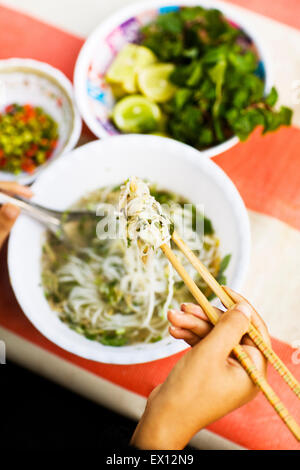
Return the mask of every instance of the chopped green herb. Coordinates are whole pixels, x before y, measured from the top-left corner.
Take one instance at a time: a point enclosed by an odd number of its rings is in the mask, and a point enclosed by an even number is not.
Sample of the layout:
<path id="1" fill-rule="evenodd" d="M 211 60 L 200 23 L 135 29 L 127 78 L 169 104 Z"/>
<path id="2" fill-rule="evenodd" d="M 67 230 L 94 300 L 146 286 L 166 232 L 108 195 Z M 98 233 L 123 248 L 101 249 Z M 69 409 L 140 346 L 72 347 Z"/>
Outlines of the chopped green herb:
<path id="1" fill-rule="evenodd" d="M 219 275 L 224 273 L 224 272 L 228 266 L 231 258 L 231 254 L 227 254 L 222 260 L 220 264 L 219 271 Z"/>
<path id="2" fill-rule="evenodd" d="M 21 105 L 14 103 L 5 107 L 4 111 L 0 115 L 0 170 L 18 174 L 22 171 L 31 174 L 35 171 L 37 167 L 45 163 L 52 155 L 58 143 L 58 126 L 51 116 L 46 113 L 42 108 L 33 106 L 29 104 Z"/>

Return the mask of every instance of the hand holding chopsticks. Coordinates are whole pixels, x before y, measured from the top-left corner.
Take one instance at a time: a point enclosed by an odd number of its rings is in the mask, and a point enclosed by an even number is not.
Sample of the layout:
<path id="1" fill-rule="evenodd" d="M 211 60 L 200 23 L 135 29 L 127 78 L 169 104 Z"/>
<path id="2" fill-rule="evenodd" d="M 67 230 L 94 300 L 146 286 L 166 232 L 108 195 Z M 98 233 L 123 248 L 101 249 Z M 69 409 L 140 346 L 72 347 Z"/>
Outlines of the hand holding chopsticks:
<path id="1" fill-rule="evenodd" d="M 253 309 L 248 303 L 244 302 L 244 307 L 240 302 L 237 307 L 221 315 L 216 308 L 216 312 L 221 316 L 216 326 L 212 327 L 200 306 L 193 304 L 187 304 L 183 306 L 184 314 L 173 311 L 168 315 L 171 322 L 178 320 L 179 329 L 181 324 L 189 330 L 189 326 L 195 327 L 194 346 L 181 357 L 172 368 L 166 380 L 159 386 L 155 388 L 148 399 L 145 412 L 139 424 L 133 440 L 134 444 L 143 448 L 158 449 L 183 449 L 197 432 L 223 416 L 250 401 L 257 395 L 258 390 L 244 370 L 231 355 L 232 349 L 241 342 L 261 372 L 265 375 L 266 371 L 266 361 L 259 351 L 244 336 L 248 329 L 250 316 L 257 319 Z M 262 333 L 268 341 L 268 332 L 262 327 Z"/>
<path id="2" fill-rule="evenodd" d="M 264 377 L 252 362 L 242 346 L 238 345 L 233 349 L 233 353 L 238 360 L 247 372 L 255 384 L 259 387 L 278 414 L 299 442 L 300 440 L 300 427 L 277 396 Z M 185 283 L 195 299 L 206 313 L 212 324 L 216 324 L 219 318 L 218 314 L 204 295 L 194 282 L 171 249 L 167 244 L 163 244 L 161 248 L 164 253 Z M 224 290 L 206 268 L 181 239 L 175 231 L 172 236 L 172 239 L 178 247 L 185 255 L 212 290 L 220 299 L 227 308 L 231 308 L 234 304 L 233 300 Z M 273 365 L 296 395 L 300 398 L 300 385 L 295 378 L 270 347 L 266 344 L 261 336 L 254 326 L 250 325 L 248 334 L 264 355 Z"/>

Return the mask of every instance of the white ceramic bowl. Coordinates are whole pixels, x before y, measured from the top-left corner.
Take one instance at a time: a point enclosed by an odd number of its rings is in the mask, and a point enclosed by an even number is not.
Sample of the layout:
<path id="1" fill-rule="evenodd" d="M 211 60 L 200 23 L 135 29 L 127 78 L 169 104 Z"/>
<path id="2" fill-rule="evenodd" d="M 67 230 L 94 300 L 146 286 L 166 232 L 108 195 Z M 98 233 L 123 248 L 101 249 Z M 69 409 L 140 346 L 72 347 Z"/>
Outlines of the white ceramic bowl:
<path id="1" fill-rule="evenodd" d="M 89 191 L 110 184 L 118 184 L 132 175 L 146 178 L 172 191 L 176 191 L 197 204 L 201 202 L 204 206 L 205 214 L 212 219 L 216 232 L 220 237 L 222 255 L 232 253 L 232 259 L 226 273 L 229 285 L 238 290 L 243 282 L 248 265 L 250 246 L 250 236 L 248 216 L 241 197 L 232 182 L 220 168 L 210 160 L 202 158 L 200 153 L 191 147 L 171 139 L 155 136 L 133 135 L 124 135 L 93 142 L 77 148 L 61 159 L 57 160 L 43 172 L 32 187 L 35 194 L 34 201 L 48 207 L 64 210 Z M 14 226 L 9 243 L 8 263 L 11 282 L 16 296 L 21 307 L 28 318 L 41 333 L 59 346 L 73 353 L 86 358 L 105 363 L 129 364 L 146 362 L 169 356 L 187 347 L 184 342 L 168 338 L 153 344 L 140 344 L 131 346 L 115 347 L 106 346 L 87 339 L 73 331 L 56 316 L 45 299 L 41 285 L 41 270 L 40 266 L 42 237 L 45 230 L 43 226 L 23 214 Z"/>
<path id="2" fill-rule="evenodd" d="M 107 69 L 121 48 L 126 44 L 137 40 L 140 27 L 152 20 L 159 14 L 176 9 L 180 6 L 190 6 L 201 5 L 207 8 L 218 8 L 237 27 L 241 29 L 247 34 L 260 58 L 258 73 L 265 81 L 265 93 L 270 90 L 273 82 L 271 76 L 270 60 L 263 44 L 256 32 L 245 21 L 245 16 L 239 14 L 229 6 L 217 1 L 203 0 L 154 0 L 150 1 L 140 1 L 118 11 L 101 23 L 89 37 L 83 46 L 77 60 L 74 75 L 74 84 L 76 100 L 82 116 L 91 131 L 100 138 L 120 133 L 110 121 L 110 114 L 115 102 L 109 86 L 106 82 L 104 77 Z M 235 135 L 223 143 L 202 151 L 202 156 L 213 157 L 225 151 L 238 143 L 239 139 Z"/>
<path id="3" fill-rule="evenodd" d="M 33 174 L 28 174 L 23 172 L 16 176 L 12 173 L 0 171 L 0 180 L 16 180 L 23 184 L 27 184 L 34 180 L 40 173 L 58 157 L 74 148 L 80 136 L 81 130 L 81 118 L 74 102 L 72 84 L 63 73 L 49 65 L 41 62 L 30 59 L 22 59 L 14 58 L 0 61 L 0 113 L 4 109 L 6 105 L 13 103 L 22 104 L 30 104 L 34 106 L 41 106 L 58 124 L 59 139 L 58 144 L 50 159 L 43 165 L 39 166 Z"/>

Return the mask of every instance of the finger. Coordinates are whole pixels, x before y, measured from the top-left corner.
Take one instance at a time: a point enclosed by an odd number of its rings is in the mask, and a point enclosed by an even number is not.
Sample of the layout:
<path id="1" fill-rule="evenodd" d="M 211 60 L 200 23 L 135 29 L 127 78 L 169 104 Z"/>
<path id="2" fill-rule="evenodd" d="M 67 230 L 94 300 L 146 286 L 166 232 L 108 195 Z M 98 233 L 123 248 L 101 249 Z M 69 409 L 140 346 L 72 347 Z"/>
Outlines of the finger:
<path id="1" fill-rule="evenodd" d="M 0 212 L 0 248 L 8 235 L 14 223 L 20 212 L 18 208 L 11 204 L 5 204 L 1 207 Z"/>
<path id="2" fill-rule="evenodd" d="M 245 394 L 246 396 L 254 398 L 260 389 L 253 383 L 248 374 L 237 360 L 233 358 L 229 357 L 226 363 L 231 367 L 227 371 L 233 374 L 233 380 L 238 380 L 240 392 Z M 265 361 L 263 356 L 258 349 L 251 346 L 243 346 L 243 348 L 249 357 L 251 361 L 255 366 L 262 374 L 266 379 L 267 373 L 267 361 Z"/>
<path id="3" fill-rule="evenodd" d="M 251 314 L 251 322 L 260 333 L 264 340 L 267 344 L 269 346 L 271 346 L 271 342 L 267 326 L 255 309 L 245 298 L 228 287 L 222 286 L 223 288 L 230 296 L 235 302 L 247 302 L 248 304 L 251 308 L 252 313 Z M 247 339 L 245 343 L 254 345 L 254 344 L 251 340 Z"/>
<path id="4" fill-rule="evenodd" d="M 234 348 L 239 344 L 242 338 L 247 332 L 249 328 L 251 315 L 251 309 L 248 304 L 244 302 L 240 302 L 233 308 L 225 312 L 220 318 L 220 319 L 209 335 L 202 341 L 209 345 L 214 353 L 226 359 Z"/>
<path id="5" fill-rule="evenodd" d="M 171 310 L 168 313 L 168 318 L 172 325 L 176 327 L 183 328 L 192 332 L 196 335 L 201 338 L 205 337 L 211 330 L 213 326 L 206 321 L 202 320 L 202 319 L 191 314 L 188 314 L 181 311 Z"/>
<path id="6" fill-rule="evenodd" d="M 207 316 L 200 306 L 201 305 L 199 305 L 192 303 L 182 303 L 181 305 L 181 309 L 184 313 L 191 314 L 192 314 L 200 318 L 205 321 L 209 322 L 209 320 Z"/>
<path id="7" fill-rule="evenodd" d="M 193 346 L 200 342 L 200 338 L 195 334 L 190 331 L 178 327 L 170 326 L 169 329 L 170 334 L 176 339 L 181 339 L 183 340 L 191 346 Z"/>
<path id="8" fill-rule="evenodd" d="M 259 390 L 241 364 L 233 357 L 229 356 L 227 360 L 226 369 L 227 374 L 232 375 L 233 382 L 238 383 L 239 393 L 243 396 L 247 397 L 246 402 L 242 401 L 241 405 L 247 402 L 256 396 Z M 251 360 L 251 361 L 262 374 L 266 377 L 266 363 L 262 355 L 258 349 L 251 346 L 243 346 L 243 348 Z"/>
<path id="9" fill-rule="evenodd" d="M 267 373 L 268 361 L 266 361 L 264 357 L 261 353 L 257 348 L 252 346 L 244 345 L 243 347 L 258 370 L 266 377 Z"/>
<path id="10" fill-rule="evenodd" d="M 28 198 L 32 197 L 33 193 L 30 188 L 19 184 L 20 183 L 12 182 L 0 182 L 0 189 L 5 190 L 3 191 L 8 191 L 14 194 Z"/>
<path id="11" fill-rule="evenodd" d="M 203 310 L 199 305 L 192 303 L 185 303 L 181 304 L 181 310 L 185 313 L 192 314 L 196 316 L 209 323 L 211 323 L 205 312 Z M 224 313 L 223 311 L 215 307 L 214 308 L 214 309 L 218 315 L 219 316 Z"/>

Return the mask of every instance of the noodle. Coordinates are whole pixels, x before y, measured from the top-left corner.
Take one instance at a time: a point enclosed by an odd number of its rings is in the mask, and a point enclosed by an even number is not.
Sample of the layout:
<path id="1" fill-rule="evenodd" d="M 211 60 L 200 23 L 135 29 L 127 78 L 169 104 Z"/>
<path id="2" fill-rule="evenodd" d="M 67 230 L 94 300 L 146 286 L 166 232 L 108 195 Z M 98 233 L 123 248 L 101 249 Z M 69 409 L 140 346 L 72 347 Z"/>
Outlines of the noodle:
<path id="1" fill-rule="evenodd" d="M 103 188 L 90 194 L 79 201 L 76 207 L 95 210 L 99 204 L 108 203 L 113 205 L 118 213 L 126 217 L 125 231 L 120 238 L 99 239 L 96 235 L 96 222 L 83 217 L 73 228 L 74 241 L 72 249 L 51 233 L 47 232 L 42 257 L 42 281 L 46 297 L 60 319 L 68 324 L 74 330 L 90 339 L 112 346 L 158 341 L 168 335 L 167 312 L 169 308 L 179 308 L 181 302 L 193 301 L 190 294 L 161 251 L 156 249 L 163 243 L 170 243 L 170 225 L 172 220 L 187 244 L 196 242 L 198 248 L 195 253 L 216 277 L 220 270 L 219 240 L 215 235 L 210 221 L 205 218 L 207 227 L 205 234 L 197 233 L 194 226 L 195 211 L 185 207 L 187 201 L 179 195 L 150 186 L 139 180 L 132 179 L 120 188 Z M 190 264 L 176 247 L 172 248 L 190 275 L 208 297 L 211 293 Z M 169 215 L 163 212 L 159 203 L 173 204 Z M 184 237 L 176 223 L 184 215 L 185 224 Z M 146 255 L 148 261 L 145 265 L 140 259 Z"/>
<path id="2" fill-rule="evenodd" d="M 163 212 L 161 206 L 150 193 L 149 186 L 143 181 L 135 177 L 131 177 L 121 188 L 119 204 L 119 211 L 125 218 L 125 237 L 128 242 L 136 242 L 142 259 L 149 261 L 149 256 L 163 244 L 169 241 L 171 237 L 170 231 L 171 221 Z"/>

